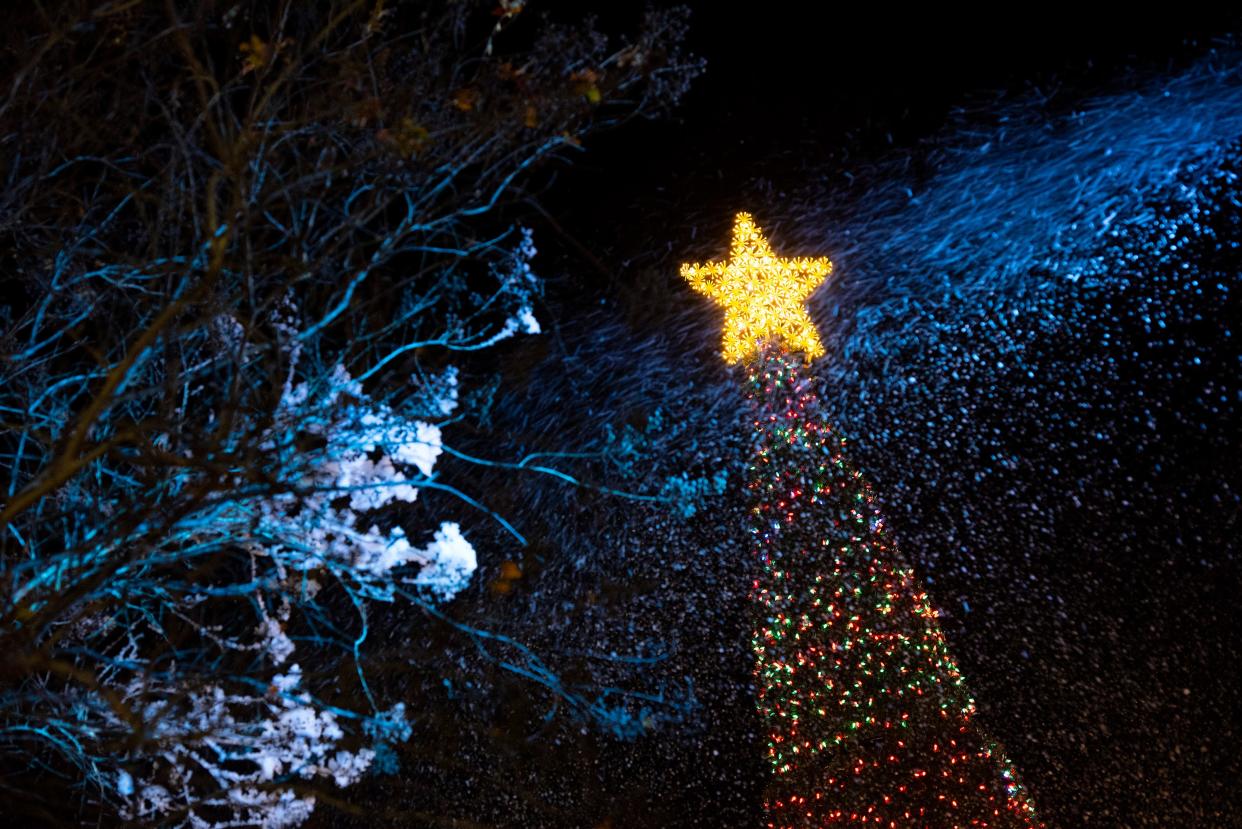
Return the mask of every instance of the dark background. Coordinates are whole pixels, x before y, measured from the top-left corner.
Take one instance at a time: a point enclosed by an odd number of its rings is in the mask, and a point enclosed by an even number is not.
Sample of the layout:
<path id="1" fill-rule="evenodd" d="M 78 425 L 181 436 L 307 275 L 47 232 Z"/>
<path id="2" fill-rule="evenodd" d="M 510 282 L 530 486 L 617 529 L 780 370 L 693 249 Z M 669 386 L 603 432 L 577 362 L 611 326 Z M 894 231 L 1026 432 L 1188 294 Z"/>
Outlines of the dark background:
<path id="1" fill-rule="evenodd" d="M 524 545 L 459 498 L 420 497 L 410 516 L 460 522 L 480 561 L 470 585 L 443 612 L 488 634 L 493 650 L 416 609 L 385 613 L 367 644 L 376 694 L 407 701 L 414 733 L 363 782 L 324 796 L 310 826 L 698 827 L 761 826 L 765 739 L 755 718 L 745 480 L 751 440 L 742 377 L 718 359 L 720 313 L 678 278 L 678 263 L 720 258 L 735 211 L 752 210 L 781 255 L 831 255 L 838 269 L 809 305 L 829 353 L 815 364 L 826 423 L 849 440 L 850 458 L 873 484 L 896 547 L 926 586 L 988 734 L 1000 739 L 1049 827 L 1242 827 L 1242 732 L 1238 728 L 1242 570 L 1242 347 L 1242 116 L 1204 164 L 1183 164 L 1158 182 L 1116 176 L 1132 192 L 1107 194 L 1096 174 L 1078 202 L 1045 198 L 1080 186 L 1073 169 L 1038 152 L 1075 133 L 1077 111 L 1151 112 L 1123 101 L 1158 98 L 1161 78 L 1188 77 L 1214 50 L 1221 69 L 1202 72 L 1188 99 L 1242 103 L 1240 16 L 1010 8 L 979 14 L 769 1 L 748 6 L 694 0 L 687 46 L 707 67 L 671 115 L 602 132 L 542 168 L 491 221 L 532 226 L 545 295 L 534 310 L 543 330 L 459 358 L 463 404 L 445 434 L 466 455 L 512 462 L 536 452 L 588 485 L 443 455 L 436 472 L 520 529 Z M 593 12 L 618 37 L 636 30 L 640 3 L 535 0 L 506 29 L 518 53 L 541 33 L 543 14 L 569 23 Z M 1088 148 L 1136 161 L 1136 147 L 1171 163 L 1190 142 L 1142 143 L 1145 125 L 1099 119 Z M 1094 257 L 1091 273 L 1044 265 L 1018 248 L 1060 244 L 1057 222 Z M 462 60 L 473 62 L 497 20 L 485 3 L 462 28 Z M 908 233 L 922 203 L 954 208 L 935 236 Z M 990 180 L 965 187 L 962 172 L 995 177 L 1007 200 L 947 201 L 988 191 Z M 657 501 L 676 482 L 705 484 L 689 505 Z M 604 716 L 572 705 L 611 692 Z M 626 736 L 606 728 L 634 712 L 641 723 Z M 1020 172 L 1044 164 L 1028 200 Z M 572 105 L 597 113 L 588 94 L 572 92 Z M 548 666 L 535 678 L 503 661 Z M 999 202 L 1015 210 L 1004 222 L 987 213 Z M 1022 217 L 1039 209 L 1039 227 L 1026 234 Z M 1109 233 L 1095 232 L 1102 215 L 1118 219 Z M 928 252 L 948 229 L 944 255 Z"/>
<path id="2" fill-rule="evenodd" d="M 601 253 L 615 246 L 628 266 L 684 249 L 694 221 L 701 215 L 725 226 L 740 205 L 758 197 L 779 204 L 771 196 L 804 183 L 808 159 L 823 173 L 848 171 L 937 135 L 954 111 L 988 106 L 993 100 L 1034 90 L 1052 98 L 1051 108 L 1073 105 L 1079 95 L 1123 89 L 1135 72 L 1171 71 L 1233 33 L 1242 16 L 1222 13 L 1135 15 L 1080 9 L 1058 13 L 899 11 L 878 4 L 872 9 L 786 2 L 745 5 L 693 2 L 688 49 L 707 60 L 707 68 L 670 119 L 627 127 L 595 140 L 542 199 L 562 227 L 596 255 L 589 262 L 618 276 L 618 262 Z M 593 7 L 605 28 L 632 29 L 639 4 L 554 3 L 554 18 Z M 663 244 L 635 246 L 631 240 L 656 238 Z"/>
<path id="3" fill-rule="evenodd" d="M 648 477 L 604 479 L 618 488 L 653 492 L 664 474 L 728 468 L 731 488 L 692 517 L 543 481 L 486 475 L 446 460 L 444 472 L 516 522 L 533 543 L 516 557 L 524 577 L 501 597 L 488 592 L 509 541 L 477 524 L 469 529 L 481 557 L 477 589 L 454 604 L 543 653 L 569 677 L 595 685 L 633 681 L 618 665 L 572 654 L 665 653 L 639 680 L 648 689 L 692 677 L 700 710 L 683 722 L 663 722 L 637 740 L 616 740 L 568 719 L 539 724 L 543 706 L 530 686 L 500 673 L 452 719 L 429 718 L 411 743 L 448 747 L 454 766 L 406 760 L 399 778 L 356 791 L 355 801 L 506 826 L 737 827 L 759 825 L 765 770 L 753 707 L 749 561 L 743 536 L 746 409 L 738 383 L 717 358 L 719 315 L 677 279 L 678 262 L 720 258 L 735 211 L 752 210 L 780 253 L 821 255 L 817 240 L 835 238 L 820 200 L 863 205 L 894 174 L 914 188 L 937 186 L 935 149 L 1017 113 L 1035 123 L 1071 112 L 1085 99 L 1125 95 L 1229 45 L 1240 20 L 1227 16 L 1038 13 L 1028 9 L 958 16 L 881 6 L 811 11 L 802 3 L 729 4 L 692 2 L 689 47 L 708 64 L 672 117 L 601 134 L 528 193 L 546 296 L 537 311 L 545 335 L 509 341 L 472 370 L 504 377 L 489 421 L 462 443 L 466 451 L 501 457 L 589 443 L 604 429 L 662 421 Z M 861 292 L 845 267 L 811 310 L 831 350 L 820 363 L 826 418 L 853 443 L 855 461 L 872 482 L 899 548 L 924 580 L 989 733 L 1001 739 L 1049 827 L 1242 827 L 1237 707 L 1240 567 L 1237 522 L 1242 500 L 1242 361 L 1237 341 L 1242 205 L 1230 176 L 1242 171 L 1237 149 L 1192 182 L 1206 210 L 1190 222 L 1165 190 L 1141 196 L 1153 218 L 1100 241 L 1105 273 L 1080 283 L 1037 272 L 962 296 L 948 290 L 884 312 L 875 347 L 847 357 L 832 345 L 847 340 Z M 530 6 L 569 21 L 593 7 L 608 31 L 633 30 L 637 4 L 568 2 Z"/>
<path id="4" fill-rule="evenodd" d="M 953 324 L 929 335 L 949 354 L 955 341 L 1003 356 L 1018 348 L 1040 377 L 1034 382 L 976 372 L 964 385 L 937 382 L 952 363 L 911 352 L 831 370 L 850 376 L 834 409 L 888 510 L 904 550 L 926 576 L 988 727 L 1003 739 L 1050 826 L 1237 826 L 1239 752 L 1232 709 L 1237 703 L 1238 492 L 1238 429 L 1237 292 L 1195 298 L 1166 277 L 1172 264 L 1139 257 L 1125 283 L 1061 296 L 1065 328 L 1053 336 L 1012 333 L 981 342 Z M 734 211 L 751 208 L 785 246 L 798 235 L 807 181 L 818 177 L 825 189 L 858 187 L 849 174 L 898 157 L 918 182 L 923 148 L 949 125 L 988 115 L 997 103 L 1036 98 L 1050 118 L 1089 96 L 1123 94 L 1143 79 L 1176 72 L 1237 31 L 1237 17 L 1016 11 L 953 15 L 875 7 L 808 11 L 805 4 L 698 4 L 691 20 L 690 48 L 707 59 L 707 70 L 670 120 L 634 125 L 599 139 L 539 197 L 546 215 L 548 303 L 572 340 L 576 318 L 621 320 L 613 361 L 655 365 L 681 345 L 695 357 L 678 370 L 713 373 L 715 316 L 705 309 L 698 340 L 672 308 L 700 305 L 675 279 L 677 262 L 719 256 Z M 717 714 L 706 736 L 666 735 L 667 748 L 617 749 L 596 762 L 612 825 L 738 826 L 757 790 L 746 715 L 745 654 L 718 661 L 738 692 L 711 699 Z M 914 372 L 929 406 L 969 406 L 969 424 L 927 428 L 885 378 L 895 371 Z M 1237 285 L 1237 255 L 1190 240 L 1179 262 Z M 669 589 L 730 596 L 729 577 L 675 579 Z M 1172 310 L 1167 342 L 1153 338 L 1139 319 L 1152 302 Z M 963 483 L 994 454 L 1008 454 L 1016 466 L 977 485 Z M 1196 371 L 1184 371 L 1173 340 L 1211 357 Z M 659 608 L 691 626 L 703 617 L 667 597 Z M 632 12 L 601 3 L 604 23 L 625 28 Z M 728 612 L 715 630 L 723 642 L 746 627 Z M 1215 218 L 1222 236 L 1237 235 L 1236 210 Z M 701 545 L 728 543 L 728 529 L 704 529 Z M 934 320 L 912 316 L 892 323 L 913 332 Z M 1111 331 L 1118 360 L 1098 346 L 1101 331 Z M 1137 237 L 1112 242 L 1119 249 L 1143 250 Z M 940 310 L 969 322 L 961 308 Z M 664 349 L 638 347 L 654 338 Z"/>

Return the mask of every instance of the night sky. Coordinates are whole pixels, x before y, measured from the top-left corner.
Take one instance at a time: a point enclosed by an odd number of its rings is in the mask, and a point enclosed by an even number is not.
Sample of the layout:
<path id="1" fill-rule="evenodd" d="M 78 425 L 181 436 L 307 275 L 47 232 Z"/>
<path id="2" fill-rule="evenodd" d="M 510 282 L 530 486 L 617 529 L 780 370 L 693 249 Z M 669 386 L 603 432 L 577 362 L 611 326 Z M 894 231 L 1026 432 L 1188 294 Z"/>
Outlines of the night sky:
<path id="1" fill-rule="evenodd" d="M 220 552 L 284 567 L 248 536 L 262 520 L 325 545 L 341 572 L 370 571 L 374 594 L 329 586 L 274 622 L 262 596 L 305 594 L 310 552 L 268 584 L 241 565 L 201 576 L 224 599 L 152 652 L 172 665 L 156 723 L 232 683 L 244 704 L 277 717 L 331 699 L 359 767 L 347 786 L 322 768 L 261 785 L 264 797 L 290 784 L 320 799 L 304 825 L 640 829 L 736 829 L 764 825 L 767 738 L 756 710 L 756 553 L 746 484 L 756 447 L 746 371 L 721 361 L 722 311 L 678 276 L 680 264 L 724 259 L 736 213 L 750 211 L 781 257 L 830 257 L 834 271 L 806 304 L 827 352 L 810 366 L 818 422 L 870 484 L 886 535 L 928 596 L 986 733 L 999 740 L 1047 827 L 1241 827 L 1242 602 L 1242 15 L 1058 13 L 1034 5 L 974 14 L 784 2 L 737 4 L 692 0 L 685 51 L 706 61 L 684 98 L 662 115 L 593 129 L 634 102 L 601 101 L 597 74 L 565 71 L 539 35 L 589 14 L 615 40 L 640 28 L 638 3 L 553 1 L 470 6 L 424 42 L 405 36 L 434 16 L 414 2 L 372 19 L 355 8 L 337 57 L 300 68 L 346 116 L 296 87 L 287 100 L 308 126 L 288 131 L 287 178 L 254 175 L 263 210 L 237 209 L 259 240 L 227 238 L 206 315 L 176 333 L 210 355 L 202 382 L 180 366 L 132 395 L 155 408 L 222 394 L 256 446 L 227 459 L 263 486 L 216 471 L 216 403 L 182 404 L 143 440 L 159 476 L 93 475 L 103 495 L 78 511 L 88 529 L 100 503 L 135 511 L 192 492 L 196 462 L 207 472 L 201 492 L 260 511 L 221 530 Z M 228 121 L 294 57 L 264 4 L 206 5 L 197 47 L 232 92 L 202 98 L 230 140 L 182 149 L 161 130 L 201 130 L 181 51 L 149 55 L 132 44 L 173 31 L 154 11 L 73 25 L 51 54 L 143 67 L 143 80 L 65 82 L 114 129 L 97 139 L 35 84 L 4 119 L 43 118 L 60 130 L 42 162 L 38 135 L 13 126 L 13 171 L 5 250 L 25 292 L 0 321 L 35 342 L 51 265 L 108 196 L 135 213 L 74 242 L 99 293 L 66 289 L 64 364 L 95 367 L 167 299 L 143 280 L 228 236 L 177 173 L 180 163 L 214 187 L 218 168 L 246 182 L 256 134 Z M 32 597 L 5 607 L 16 642 L 42 654 L 30 619 L 57 633 L 46 647 L 124 677 L 147 670 L 141 650 L 96 650 L 91 638 L 155 623 L 163 589 L 114 590 L 90 574 L 103 621 L 50 618 Z M 43 786 L 27 814 L 127 815 L 146 766 L 134 742 L 105 742 L 93 790 L 77 802 L 77 759 L 31 762 L 20 739 L 0 765 Z M 77 710 L 68 690 L 46 694 L 37 661 L 5 661 L 5 718 Z M 0 588 L 47 576 L 25 539 L 6 542 Z M 108 176 L 129 164 L 164 188 L 158 211 Z M 339 526 L 329 532 L 290 494 L 286 514 L 268 504 L 306 482 Z M 343 468 L 386 490 L 383 534 Z M 13 492 L 40 487 L 40 463 L 11 448 Z M 60 451 L 52 416 L 4 432 Z M 382 582 L 411 564 L 432 570 L 452 558 L 452 580 Z M 178 573 L 169 608 L 198 608 L 200 584 Z M 23 519 L 53 556 L 77 553 L 29 513 Z M 15 384 L 0 403 L 16 418 L 42 390 Z M 127 727 L 94 686 L 83 694 L 119 734 Z M 358 180 L 314 168 L 334 145 Z M 294 648 L 319 699 L 295 696 Z M 146 96 L 132 132 L 115 113 L 138 92 Z M 258 640 L 210 652 L 217 628 Z M 372 566 L 346 543 L 369 524 Z M 136 261 L 116 287 L 106 258 L 129 262 L 132 229 Z M 63 62 L 29 76 L 58 91 Z M 439 327 L 464 337 L 393 345 Z M 255 751 L 219 763 L 281 765 Z M 449 213 L 422 226 L 409 193 L 428 209 Z M 48 183 L 48 197 L 24 203 L 27 182 Z M 362 427 L 387 419 L 401 427 L 376 438 Z M 183 644 L 192 685 L 176 685 Z M 482 43 L 507 26 L 495 58 Z M 64 390 L 66 413 L 90 398 Z M 501 179 L 494 203 L 470 210 Z M 255 274 L 269 293 L 238 288 Z M 506 55 L 540 55 L 515 70 Z M 173 821 L 170 799 L 151 814 Z"/>
<path id="2" fill-rule="evenodd" d="M 696 5 L 689 40 L 708 68 L 670 120 L 629 126 L 595 140 L 540 200 L 550 216 L 538 229 L 561 341 L 514 349 L 515 366 L 538 362 L 530 386 L 508 398 L 515 434 L 581 433 L 606 420 L 645 423 L 654 409 L 691 419 L 695 458 L 728 451 L 728 417 L 740 413 L 736 380 L 721 374 L 715 350 L 719 316 L 678 282 L 676 263 L 720 257 L 735 210 L 750 209 L 772 233 L 779 252 L 834 256 L 840 269 L 812 307 L 831 353 L 820 365 L 825 397 L 892 521 L 897 539 L 925 579 L 988 727 L 1004 741 L 1050 826 L 1238 826 L 1237 688 L 1239 452 L 1238 272 L 1235 150 L 1185 169 L 1196 148 L 1167 142 L 1158 131 L 1193 133 L 1198 113 L 1229 110 L 1238 62 L 1227 47 L 1230 19 L 1086 17 L 1027 12 L 1021 18 L 850 10 L 810 13 L 777 5 L 735 13 L 721 4 Z M 548 568 L 541 609 L 576 591 L 554 586 L 556 572 L 588 593 L 613 591 L 615 604 L 595 622 L 596 643 L 633 643 L 635 627 L 676 655 L 671 675 L 692 674 L 706 716 L 633 745 L 578 744 L 567 757 L 598 773 L 567 773 L 557 758 L 527 782 L 549 793 L 590 785 L 583 797 L 610 826 L 752 826 L 763 770 L 754 758 L 744 606 L 748 570 L 728 495 L 705 516 L 673 522 L 611 504 L 608 520 L 551 521 L 560 544 L 585 549 L 576 566 Z M 1161 84 L 1178 77 L 1186 110 L 1148 116 L 1139 102 L 1161 101 Z M 1075 184 L 1074 154 L 1102 159 L 1115 149 L 1124 160 Z M 1053 249 L 1090 249 L 1085 270 L 1050 259 Z M 972 155 L 987 142 L 1012 148 L 994 162 Z M 941 200 L 952 209 L 929 230 L 918 224 Z M 1222 50 L 1211 73 L 1198 70 L 1213 45 Z M 553 401 L 574 415 L 531 412 Z M 1235 124 L 1221 127 L 1224 148 L 1237 136 Z M 959 240 L 933 251 L 940 232 Z"/>
<path id="3" fill-rule="evenodd" d="M 1135 77 L 1158 76 L 1190 61 L 1232 30 L 1229 16 L 1185 15 L 1127 18 L 1088 12 L 1072 16 L 1029 14 L 1020 19 L 924 11 L 896 19 L 887 11 L 837 8 L 814 10 L 803 4 L 775 4 L 769 13 L 741 13 L 721 4 L 694 4 L 688 43 L 693 53 L 706 58 L 708 68 L 671 118 L 627 128 L 599 138 L 550 194 L 550 208 L 579 239 L 625 245 L 607 231 L 624 228 L 628 237 L 635 219 L 663 228 L 662 239 L 672 232 L 690 234 L 689 221 L 669 222 L 672 212 L 703 212 L 725 223 L 739 201 L 767 197 L 777 209 L 784 193 L 805 185 L 808 177 L 831 176 L 837 188 L 878 160 L 900 155 L 917 165 L 920 154 L 909 152 L 946 129 L 953 113 L 974 111 L 983 122 L 1002 100 L 1021 100 L 1029 94 L 1053 112 L 1072 107 L 1085 96 L 1134 87 Z M 597 4 L 602 22 L 623 30 L 637 19 L 637 7 L 624 14 L 613 4 Z M 648 245 L 627 254 L 662 254 Z M 616 223 L 616 209 L 625 210 L 626 224 Z"/>

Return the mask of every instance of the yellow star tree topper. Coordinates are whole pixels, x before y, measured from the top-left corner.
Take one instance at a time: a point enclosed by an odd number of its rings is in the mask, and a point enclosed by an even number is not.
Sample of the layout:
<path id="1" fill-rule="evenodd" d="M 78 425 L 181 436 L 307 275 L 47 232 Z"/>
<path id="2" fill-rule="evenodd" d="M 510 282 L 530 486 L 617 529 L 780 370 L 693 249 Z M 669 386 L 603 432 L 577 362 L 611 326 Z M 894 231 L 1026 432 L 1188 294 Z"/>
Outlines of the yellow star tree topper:
<path id="1" fill-rule="evenodd" d="M 729 260 L 702 264 L 681 264 L 680 273 L 695 290 L 710 297 L 726 310 L 722 354 L 727 363 L 735 364 L 756 356 L 763 341 L 778 341 L 792 351 L 801 351 L 810 359 L 822 356 L 825 350 L 804 305 L 806 300 L 831 272 L 832 265 L 828 258 L 778 258 L 749 213 L 739 212 L 735 219 Z"/>

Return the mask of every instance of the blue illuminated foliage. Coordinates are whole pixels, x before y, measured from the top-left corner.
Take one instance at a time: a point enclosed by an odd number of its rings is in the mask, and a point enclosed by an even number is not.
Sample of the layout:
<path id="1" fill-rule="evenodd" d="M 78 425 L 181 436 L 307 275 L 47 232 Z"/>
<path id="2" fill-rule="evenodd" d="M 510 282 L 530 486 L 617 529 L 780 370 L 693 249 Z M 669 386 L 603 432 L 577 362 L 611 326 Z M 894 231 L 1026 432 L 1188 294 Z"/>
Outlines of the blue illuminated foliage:
<path id="1" fill-rule="evenodd" d="M 410 730 L 406 701 L 381 695 L 367 666 L 366 648 L 392 624 L 383 614 L 398 603 L 478 644 L 479 651 L 600 727 L 633 733 L 632 717 L 651 723 L 673 709 L 662 696 L 566 684 L 529 647 L 451 618 L 442 608 L 469 586 L 479 561 L 458 513 L 526 543 L 517 525 L 436 467 L 443 456 L 540 472 L 575 485 L 579 480 L 531 458 L 515 463 L 470 458 L 443 441 L 460 417 L 461 363 L 505 340 L 541 332 L 533 235 L 519 223 L 511 192 L 543 163 L 574 150 L 593 127 L 662 110 L 698 69 L 675 49 L 685 29 L 681 13 L 650 14 L 638 39 L 617 49 L 587 29 L 553 28 L 521 56 L 492 57 L 500 26 L 482 56 L 463 57 L 456 38 L 473 19 L 469 2 L 410 19 L 326 6 L 305 7 L 277 21 L 211 8 L 74 11 L 21 20 L 45 42 L 0 110 L 6 142 L 4 205 L 24 207 L 3 229 L 4 256 L 16 265 L 23 296 L 0 317 L 0 454 L 6 462 L 0 506 L 0 758 L 5 776 L 35 770 L 70 793 L 32 800 L 35 813 L 85 807 L 133 823 L 290 826 L 304 821 L 316 804 L 312 784 L 351 785 L 370 769 L 391 773 Z M 604 115 L 563 80 L 582 66 L 609 72 L 605 96 L 629 101 Z M 76 103 L 52 112 L 40 103 L 72 88 Z M 634 56 L 659 49 L 641 72 Z M 516 83 L 510 58 L 525 67 Z"/>

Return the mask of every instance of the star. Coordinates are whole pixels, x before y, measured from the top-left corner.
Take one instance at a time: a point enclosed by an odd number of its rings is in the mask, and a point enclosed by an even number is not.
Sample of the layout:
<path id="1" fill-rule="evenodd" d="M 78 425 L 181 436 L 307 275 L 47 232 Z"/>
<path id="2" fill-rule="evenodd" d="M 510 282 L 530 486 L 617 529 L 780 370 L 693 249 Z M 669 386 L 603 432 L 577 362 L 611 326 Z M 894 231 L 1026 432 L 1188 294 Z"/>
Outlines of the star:
<path id="1" fill-rule="evenodd" d="M 822 356 L 825 350 L 804 305 L 805 301 L 832 271 L 832 265 L 827 257 L 779 259 L 749 213 L 739 212 L 735 219 L 729 261 L 681 265 L 680 273 L 695 290 L 710 297 L 726 311 L 722 355 L 727 363 L 734 364 L 757 356 L 763 342 L 770 341 L 804 353 L 810 359 Z"/>

